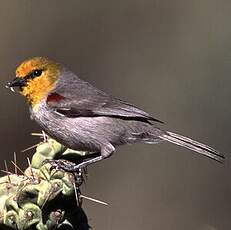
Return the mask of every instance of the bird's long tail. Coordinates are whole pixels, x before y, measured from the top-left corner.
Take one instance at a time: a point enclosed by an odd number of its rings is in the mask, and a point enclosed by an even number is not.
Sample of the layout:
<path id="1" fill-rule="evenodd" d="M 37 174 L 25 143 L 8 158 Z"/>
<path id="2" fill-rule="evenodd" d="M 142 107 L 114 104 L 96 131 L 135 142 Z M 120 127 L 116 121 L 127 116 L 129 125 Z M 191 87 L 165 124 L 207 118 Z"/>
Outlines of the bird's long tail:
<path id="1" fill-rule="evenodd" d="M 161 139 L 189 149 L 206 156 L 219 162 L 223 162 L 225 157 L 224 156 L 223 154 L 207 145 L 200 143 L 189 138 L 172 132 L 167 131 L 158 137 Z"/>

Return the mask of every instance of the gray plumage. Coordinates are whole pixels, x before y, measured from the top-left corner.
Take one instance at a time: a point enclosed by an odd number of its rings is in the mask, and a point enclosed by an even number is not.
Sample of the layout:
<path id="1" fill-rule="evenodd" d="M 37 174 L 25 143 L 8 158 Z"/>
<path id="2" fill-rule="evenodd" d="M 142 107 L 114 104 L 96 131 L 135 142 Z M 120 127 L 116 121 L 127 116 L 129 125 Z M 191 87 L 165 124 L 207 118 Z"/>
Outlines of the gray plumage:
<path id="1" fill-rule="evenodd" d="M 114 151 L 116 147 L 127 143 L 131 144 L 140 142 L 154 144 L 166 141 L 179 145 L 211 158 L 218 161 L 222 161 L 224 156 L 214 149 L 208 146 L 192 140 L 186 137 L 167 131 L 161 130 L 153 125 L 161 122 L 142 110 L 128 103 L 110 96 L 104 92 L 97 89 L 88 83 L 80 79 L 70 71 L 63 69 L 55 88 L 48 97 L 44 99 L 35 112 L 31 109 L 32 118 L 37 121 L 46 133 L 61 143 L 73 149 L 94 152 L 100 152 L 103 158 L 110 156 Z"/>

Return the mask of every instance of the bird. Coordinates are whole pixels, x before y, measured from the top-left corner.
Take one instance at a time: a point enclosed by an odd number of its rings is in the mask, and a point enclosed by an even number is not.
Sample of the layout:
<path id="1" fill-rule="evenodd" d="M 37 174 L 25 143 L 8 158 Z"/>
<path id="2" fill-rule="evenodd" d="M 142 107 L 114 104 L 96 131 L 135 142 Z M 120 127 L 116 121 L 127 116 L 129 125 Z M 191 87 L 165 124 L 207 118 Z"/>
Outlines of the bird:
<path id="1" fill-rule="evenodd" d="M 25 97 L 29 107 L 31 119 L 37 122 L 47 135 L 69 148 L 76 150 L 85 151 L 99 154 L 95 157 L 87 160 L 78 165 L 77 168 L 84 167 L 107 158 L 111 156 L 119 146 L 126 144 L 142 143 L 155 144 L 166 141 L 186 148 L 222 163 L 225 158 L 224 154 L 209 146 L 176 133 L 162 129 L 158 126 L 163 122 L 137 107 L 125 101 L 112 96 L 98 89 L 89 83 L 81 79 L 70 70 L 61 64 L 46 57 L 34 57 L 24 61 L 16 68 L 16 77 L 5 85 L 11 89 L 18 89 L 19 93 Z"/>

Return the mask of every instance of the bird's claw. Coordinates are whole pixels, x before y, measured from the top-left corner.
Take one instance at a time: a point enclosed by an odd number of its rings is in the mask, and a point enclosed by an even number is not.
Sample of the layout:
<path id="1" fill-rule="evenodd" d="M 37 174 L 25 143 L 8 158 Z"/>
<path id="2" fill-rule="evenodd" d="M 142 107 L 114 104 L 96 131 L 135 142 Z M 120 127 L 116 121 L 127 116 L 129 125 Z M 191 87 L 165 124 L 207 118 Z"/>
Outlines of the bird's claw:
<path id="1" fill-rule="evenodd" d="M 53 160 L 47 159 L 43 161 L 43 165 L 44 164 L 48 163 L 51 164 L 52 169 L 65 170 L 63 171 L 74 173 L 78 173 L 83 170 L 84 167 L 81 167 L 81 164 L 78 164 L 78 165 L 70 161 L 61 159 L 57 160 Z"/>
<path id="2" fill-rule="evenodd" d="M 78 164 L 78 165 L 74 163 L 63 159 L 55 160 L 49 159 L 47 159 L 43 161 L 43 165 L 44 164 L 48 163 L 51 164 L 51 170 L 54 169 L 58 170 L 62 170 L 66 172 L 69 172 L 73 174 L 75 178 L 75 182 L 77 186 L 79 186 L 84 182 L 84 178 L 83 173 L 84 175 L 85 171 L 83 167 L 81 167 L 81 164 Z"/>

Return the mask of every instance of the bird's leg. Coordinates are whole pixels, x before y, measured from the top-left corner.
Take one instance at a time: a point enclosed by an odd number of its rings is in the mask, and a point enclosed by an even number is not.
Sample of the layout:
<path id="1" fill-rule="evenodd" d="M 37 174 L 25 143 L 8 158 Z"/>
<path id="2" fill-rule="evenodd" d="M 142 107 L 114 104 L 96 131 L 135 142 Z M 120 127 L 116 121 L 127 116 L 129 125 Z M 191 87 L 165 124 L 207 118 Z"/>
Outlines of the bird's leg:
<path id="1" fill-rule="evenodd" d="M 111 156 L 115 150 L 114 146 L 110 144 L 108 144 L 101 148 L 101 151 L 102 152 L 94 154 L 96 155 L 100 154 L 100 156 L 95 157 L 91 159 L 89 159 L 81 163 L 77 164 L 74 163 L 69 161 L 58 159 L 60 160 L 48 160 L 48 162 L 52 164 L 52 167 L 60 169 L 63 169 L 64 171 L 71 172 L 73 173 L 78 172 L 83 169 L 90 165 L 103 160 Z"/>
<path id="2" fill-rule="evenodd" d="M 47 159 L 43 161 L 43 165 L 44 164 L 48 163 L 51 164 L 51 169 L 62 170 L 66 171 L 67 172 L 73 172 L 72 168 L 76 166 L 76 164 L 70 161 L 63 159 L 54 160 L 52 159 Z M 82 170 L 76 170 L 75 173 L 76 179 L 78 176 L 76 175 L 82 175 Z"/>
<path id="3" fill-rule="evenodd" d="M 77 165 L 76 165 L 72 168 L 73 172 L 77 171 L 82 168 L 85 168 L 90 165 L 97 162 L 101 161 L 106 158 L 107 157 L 105 157 L 101 155 L 101 156 L 90 159 L 81 163 Z"/>
<path id="4" fill-rule="evenodd" d="M 82 168 L 84 168 L 90 165 L 103 160 L 111 156 L 115 150 L 114 146 L 113 145 L 109 143 L 110 144 L 104 145 L 106 146 L 101 147 L 101 155 L 97 157 L 90 159 L 79 164 L 73 167 L 73 171 L 76 171 Z"/>
<path id="5" fill-rule="evenodd" d="M 54 169 L 61 169 L 68 172 L 72 172 L 73 171 L 72 168 L 77 165 L 90 158 L 94 158 L 99 156 L 101 155 L 100 152 L 97 152 L 93 153 L 81 156 L 78 156 L 78 158 L 75 158 L 71 160 L 65 159 L 59 158 L 61 159 L 46 159 L 43 161 L 43 165 L 47 163 L 51 164 L 53 170 Z M 73 162 L 74 161 L 76 162 Z"/>
<path id="6" fill-rule="evenodd" d="M 82 181 L 82 174 L 84 170 L 89 165 L 102 160 L 105 158 L 102 156 L 98 156 L 100 157 L 95 157 L 91 159 L 89 159 L 81 163 L 77 164 L 76 164 L 72 162 L 67 160 L 61 159 L 56 160 L 48 159 L 43 162 L 44 164 L 48 163 L 51 164 L 51 169 L 63 170 L 64 171 L 69 172 L 74 174 L 76 179 L 76 182 L 81 181 Z"/>

